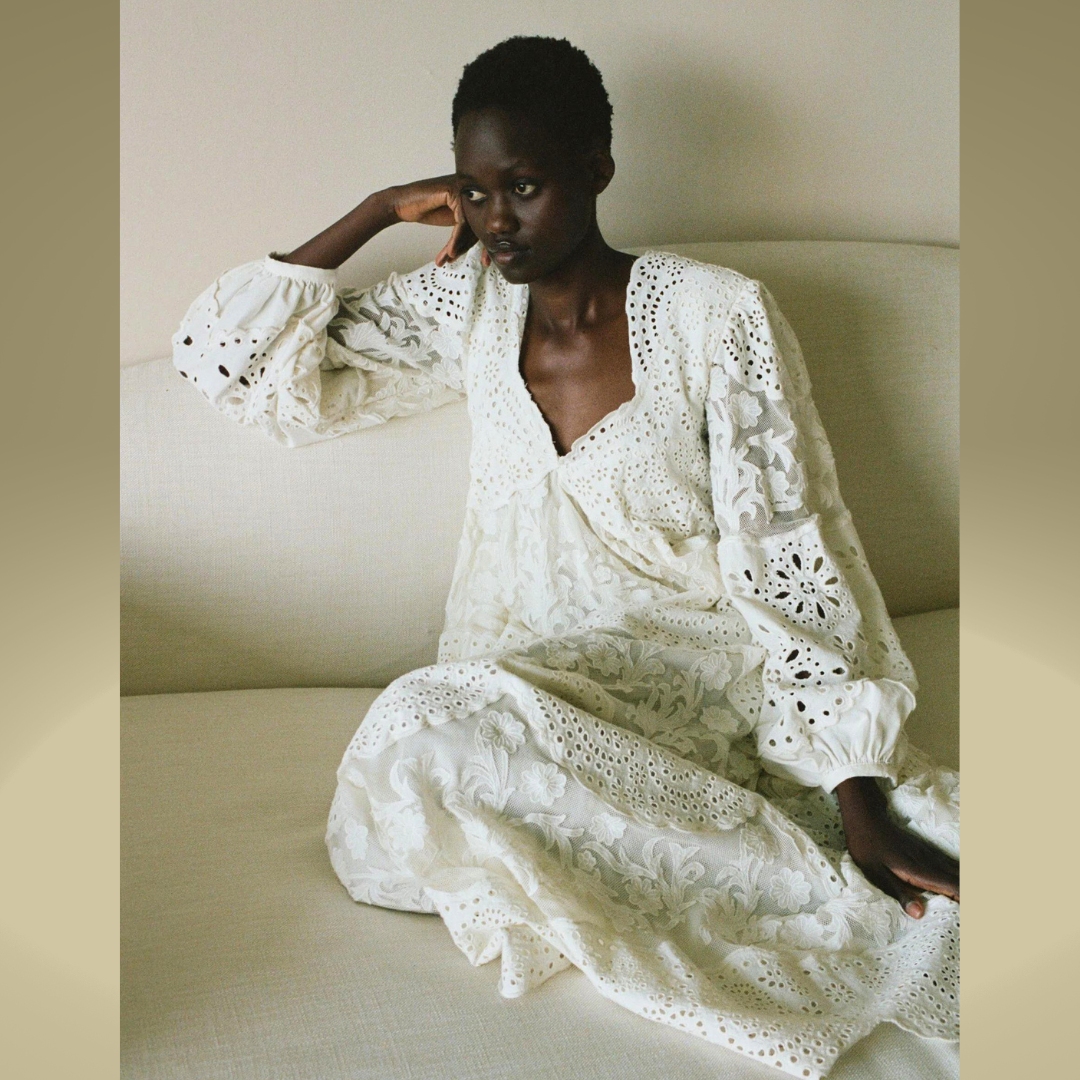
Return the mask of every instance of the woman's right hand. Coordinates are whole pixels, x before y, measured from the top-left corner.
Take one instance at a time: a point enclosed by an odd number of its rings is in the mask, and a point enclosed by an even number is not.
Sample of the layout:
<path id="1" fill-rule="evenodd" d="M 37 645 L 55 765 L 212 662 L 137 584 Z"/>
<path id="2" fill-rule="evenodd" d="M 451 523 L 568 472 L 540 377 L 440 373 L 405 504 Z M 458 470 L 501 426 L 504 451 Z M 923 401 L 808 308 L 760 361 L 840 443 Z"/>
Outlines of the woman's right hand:
<path id="1" fill-rule="evenodd" d="M 398 221 L 443 226 L 451 226 L 457 223 L 456 208 L 458 201 L 455 185 L 453 174 L 421 180 L 387 189 L 386 194 L 390 201 Z"/>
<path id="2" fill-rule="evenodd" d="M 398 220 L 453 228 L 450 237 L 434 260 L 439 266 L 458 257 L 475 244 L 477 239 L 465 219 L 461 208 L 455 175 L 451 174 L 393 187 L 388 193 Z M 486 249 L 481 256 L 485 266 L 488 265 Z"/>
<path id="3" fill-rule="evenodd" d="M 388 188 L 369 196 L 348 214 L 290 253 L 279 258 L 284 261 L 320 268 L 336 268 L 380 231 L 396 222 L 415 222 L 452 228 L 451 236 L 435 258 L 438 266 L 457 258 L 476 243 L 477 239 L 465 220 L 453 174 Z M 481 255 L 484 266 L 490 265 L 486 250 Z"/>

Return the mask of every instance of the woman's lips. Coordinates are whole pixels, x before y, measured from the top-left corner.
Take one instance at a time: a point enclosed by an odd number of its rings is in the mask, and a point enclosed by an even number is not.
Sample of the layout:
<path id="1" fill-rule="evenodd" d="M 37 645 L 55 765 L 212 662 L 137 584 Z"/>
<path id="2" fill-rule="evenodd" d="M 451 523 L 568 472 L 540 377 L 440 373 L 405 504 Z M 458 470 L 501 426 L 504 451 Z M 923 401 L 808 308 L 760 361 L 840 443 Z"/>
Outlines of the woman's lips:
<path id="1" fill-rule="evenodd" d="M 492 260 L 501 265 L 507 265 L 514 262 L 526 253 L 527 249 L 523 248 L 515 248 L 497 247 L 493 249 L 489 249 L 489 254 Z"/>

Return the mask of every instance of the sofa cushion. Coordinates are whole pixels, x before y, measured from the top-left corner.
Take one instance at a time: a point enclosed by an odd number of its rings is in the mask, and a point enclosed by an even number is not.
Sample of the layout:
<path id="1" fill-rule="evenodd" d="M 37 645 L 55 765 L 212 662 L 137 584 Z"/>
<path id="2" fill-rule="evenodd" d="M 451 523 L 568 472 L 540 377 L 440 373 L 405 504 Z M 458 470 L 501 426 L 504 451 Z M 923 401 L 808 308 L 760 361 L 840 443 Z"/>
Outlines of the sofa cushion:
<path id="1" fill-rule="evenodd" d="M 216 414 L 164 359 L 124 369 L 122 376 L 122 684 L 125 694 L 256 687 L 379 685 L 434 658 L 463 514 L 469 433 L 463 404 L 291 451 Z M 729 265 L 767 283 L 802 342 L 820 411 L 835 449 L 841 486 L 892 614 L 938 609 L 958 603 L 957 483 L 958 251 L 919 245 L 812 242 L 764 242 L 671 246 L 692 257 Z"/>
<path id="2" fill-rule="evenodd" d="M 322 843 L 337 762 L 378 689 L 277 689 L 132 697 L 122 702 L 122 1076 L 129 1080 L 310 1080 L 542 1080 L 633 1080 L 657 1075 L 656 1061 L 664 1061 L 664 1075 L 681 1080 L 752 1080 L 772 1075 L 773 1070 L 638 1017 L 601 998 L 578 971 L 566 971 L 524 998 L 508 1002 L 496 994 L 497 964 L 472 970 L 437 918 L 356 905 L 336 880 Z M 943 611 L 898 620 L 897 627 L 924 687 L 910 725 L 913 737 L 951 763 L 957 751 L 957 612 Z M 922 1041 L 886 1023 L 844 1055 L 833 1071 L 834 1080 L 934 1080 L 958 1075 L 955 1046 Z"/>

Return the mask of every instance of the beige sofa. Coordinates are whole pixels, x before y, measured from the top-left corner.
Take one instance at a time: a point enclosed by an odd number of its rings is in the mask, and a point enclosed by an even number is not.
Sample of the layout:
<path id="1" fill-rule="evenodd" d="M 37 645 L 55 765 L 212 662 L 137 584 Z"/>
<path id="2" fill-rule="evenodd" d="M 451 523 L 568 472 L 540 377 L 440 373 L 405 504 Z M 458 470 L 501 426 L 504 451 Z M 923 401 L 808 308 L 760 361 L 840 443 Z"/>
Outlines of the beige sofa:
<path id="1" fill-rule="evenodd" d="M 163 359 L 125 369 L 122 376 L 123 602 L 122 1074 L 127 1078 L 449 1080 L 765 1077 L 772 1070 L 638 1018 L 604 1000 L 573 970 L 516 1002 L 497 997 L 494 966 L 472 970 L 437 919 L 353 904 L 330 869 L 322 839 L 337 761 L 380 686 L 433 659 L 463 511 L 469 436 L 465 410 L 458 405 L 304 449 L 287 450 L 216 415 Z M 732 267 L 766 282 L 802 341 L 817 403 L 835 449 L 841 486 L 922 688 L 908 732 L 941 762 L 958 765 L 958 251 L 930 246 L 818 242 L 674 245 L 668 249 Z M 957 1049 L 882 1026 L 841 1058 L 835 1080 L 956 1077 Z"/>

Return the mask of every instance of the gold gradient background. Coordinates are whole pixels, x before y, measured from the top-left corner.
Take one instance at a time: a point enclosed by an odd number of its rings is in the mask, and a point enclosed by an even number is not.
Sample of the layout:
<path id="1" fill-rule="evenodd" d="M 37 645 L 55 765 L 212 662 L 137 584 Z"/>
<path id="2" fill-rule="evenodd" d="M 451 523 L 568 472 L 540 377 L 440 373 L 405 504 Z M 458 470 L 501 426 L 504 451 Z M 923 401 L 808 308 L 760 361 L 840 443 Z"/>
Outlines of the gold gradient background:
<path id="1" fill-rule="evenodd" d="M 111 1077 L 117 1074 L 118 961 L 117 492 L 117 13 L 105 4 L 28 5 L 5 18 L 3 96 L 8 132 L 5 207 L 4 371 L 3 658 L 5 706 L 0 736 L 0 1072 L 11 1077 Z M 1071 4 L 970 1 L 962 6 L 964 272 L 963 743 L 966 885 L 963 1069 L 967 1080 L 1068 1072 L 1080 949 L 1071 917 L 1079 885 L 1075 834 L 1080 688 L 1077 463 L 1077 189 L 1075 20 Z"/>
<path id="2" fill-rule="evenodd" d="M 47 3 L 6 5 L 0 39 L 4 149 L 2 327 L 0 358 L 2 377 L 0 545 L 4 578 L 0 618 L 3 706 L 0 721 L 0 1076 L 14 1080 L 116 1077 L 118 1056 L 118 625 L 117 184 L 118 16 L 112 4 Z"/>
<path id="3" fill-rule="evenodd" d="M 963 211 L 962 392 L 962 753 L 967 904 L 963 935 L 963 1068 L 966 1079 L 1069 1075 L 1080 972 L 1080 935 L 1073 916 L 1080 879 L 1077 831 L 1080 749 L 1080 577 L 1074 569 L 1080 550 L 1077 330 L 1078 191 L 1076 5 L 1061 3 L 969 2 L 962 5 L 962 205 Z"/>

